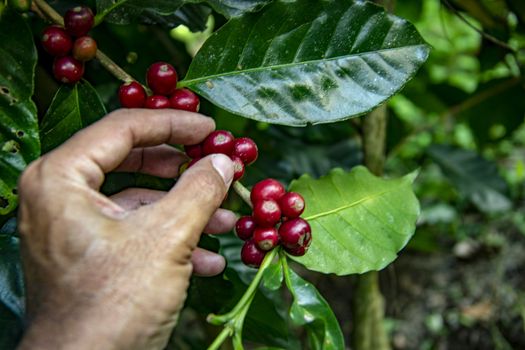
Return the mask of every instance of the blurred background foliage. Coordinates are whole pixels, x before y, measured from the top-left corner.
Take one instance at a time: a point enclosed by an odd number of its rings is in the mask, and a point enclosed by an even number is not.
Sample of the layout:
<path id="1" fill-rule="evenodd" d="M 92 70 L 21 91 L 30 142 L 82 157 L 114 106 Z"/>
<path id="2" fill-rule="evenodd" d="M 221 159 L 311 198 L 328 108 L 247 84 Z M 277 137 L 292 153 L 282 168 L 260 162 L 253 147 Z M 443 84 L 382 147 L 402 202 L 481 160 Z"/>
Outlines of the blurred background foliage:
<path id="1" fill-rule="evenodd" d="M 382 272 L 381 279 L 387 307 L 388 326 L 394 349 L 525 349 L 525 84 L 525 2 L 521 0 L 395 0 L 393 4 L 393 13 L 412 22 L 432 48 L 430 58 L 417 75 L 402 91 L 388 102 L 388 129 L 386 175 L 394 177 L 419 169 L 415 190 L 422 205 L 422 213 L 415 236 L 398 260 Z M 243 182 L 248 186 L 265 177 L 273 177 L 287 183 L 305 173 L 318 177 L 335 167 L 349 169 L 362 162 L 360 118 L 332 124 L 293 128 L 266 124 L 237 117 L 202 100 L 201 111 L 215 118 L 218 128 L 231 130 L 235 135 L 250 135 L 260 146 L 260 157 Z M 163 60 L 172 62 L 183 77 L 193 54 L 212 31 L 225 23 L 226 18 L 202 5 L 184 6 L 165 26 L 103 24 L 92 31 L 101 49 L 133 76 L 144 82 L 144 72 L 152 62 Z M 223 296 L 191 293 L 188 305 L 171 345 L 178 349 L 201 349 L 214 332 L 204 321 L 205 312 L 223 310 L 235 297 L 252 272 L 236 261 L 235 243 L 227 236 L 222 239 L 222 251 L 230 257 L 226 280 L 194 281 L 194 292 L 202 282 L 211 290 L 227 291 Z M 275 346 L 297 348 L 294 338 L 302 334 L 281 332 L 282 310 L 267 302 L 283 303 L 275 292 L 268 292 L 253 305 L 269 311 L 261 320 L 248 320 L 246 336 L 256 343 L 262 337 Z M 350 297 L 354 281 L 352 277 L 336 278 L 305 272 L 331 304 L 347 338 L 352 330 Z M 95 61 L 87 63 L 86 78 L 97 90 L 108 110 L 119 108 L 116 93 L 119 84 Z M 41 53 L 37 73 L 35 100 L 39 111 L 46 111 L 58 86 L 50 75 L 51 58 Z M 144 176 L 119 174 L 109 178 L 105 186 L 108 193 L 133 184 L 155 186 L 156 182 Z M 226 205 L 241 212 L 247 210 L 235 196 L 230 196 Z M 45 24 L 35 17 L 32 22 L 34 33 L 39 33 Z M 217 240 L 206 238 L 201 244 L 218 250 Z M 58 10 L 64 2 L 50 1 Z M 91 1 L 79 1 L 95 7 Z M 207 308 L 199 310 L 205 301 Z"/>

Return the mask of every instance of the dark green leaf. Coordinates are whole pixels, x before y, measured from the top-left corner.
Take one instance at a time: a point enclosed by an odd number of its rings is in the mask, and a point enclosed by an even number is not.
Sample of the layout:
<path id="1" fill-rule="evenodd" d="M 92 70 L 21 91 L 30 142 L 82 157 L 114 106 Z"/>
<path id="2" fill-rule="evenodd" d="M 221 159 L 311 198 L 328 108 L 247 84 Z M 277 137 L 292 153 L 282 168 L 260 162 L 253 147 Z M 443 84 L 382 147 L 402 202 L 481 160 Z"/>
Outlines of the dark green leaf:
<path id="1" fill-rule="evenodd" d="M 483 158 L 475 152 L 449 146 L 437 145 L 429 148 L 428 153 L 433 160 L 440 166 L 444 173 L 462 194 L 468 197 L 477 208 L 486 213 L 506 211 L 510 209 L 511 203 L 505 194 L 508 190 L 505 182 L 498 173 L 496 164 Z"/>
<path id="2" fill-rule="evenodd" d="M 42 150 L 45 153 L 60 145 L 79 130 L 89 125 L 98 120 L 107 113 L 105 108 L 95 89 L 87 82 L 87 81 L 84 80 L 72 86 L 68 85 L 62 85 L 56 94 L 42 122 L 41 128 Z"/>
<path id="3" fill-rule="evenodd" d="M 483 145 L 491 141 L 498 140 L 509 135 L 517 129 L 524 121 L 525 109 L 525 99 L 523 99 L 525 90 L 521 84 L 519 79 L 508 79 L 502 80 L 498 79 L 489 82 L 480 86 L 471 100 L 472 103 L 465 103 L 465 108 L 459 113 L 459 117 L 466 118 L 479 145 Z M 503 128 L 501 134 L 497 135 L 492 135 L 493 127 L 502 126 Z"/>
<path id="4" fill-rule="evenodd" d="M 215 10 L 223 15 L 228 18 L 233 17 L 239 16 L 245 13 L 251 12 L 255 12 L 261 9 L 265 5 L 271 2 L 273 0 L 206 0 L 205 2 L 211 5 Z M 201 2 L 201 0 L 193 0 L 197 2 Z"/>
<path id="5" fill-rule="evenodd" d="M 340 350 L 345 348 L 343 335 L 338 322 L 334 314 L 329 305 L 313 285 L 303 279 L 292 270 L 288 268 L 287 264 L 283 261 L 283 267 L 285 278 L 285 282 L 293 297 L 293 303 L 290 309 L 290 317 L 295 324 L 306 327 L 310 344 L 309 349 L 318 350 Z"/>
<path id="6" fill-rule="evenodd" d="M 365 167 L 359 166 L 347 173 L 340 169 L 334 169 L 328 175 L 316 180 L 306 175 L 292 182 L 290 189 L 303 195 L 306 203 L 306 209 L 302 216 L 309 222 L 312 228 L 312 243 L 308 253 L 301 257 L 291 257 L 313 271 L 343 275 L 382 269 L 396 258 L 398 253 L 407 243 L 415 231 L 415 226 L 419 213 L 419 204 L 412 190 L 412 182 L 417 174 L 413 173 L 398 179 L 382 179 L 373 175 Z"/>
<path id="7" fill-rule="evenodd" d="M 0 349 L 14 349 L 21 336 L 23 328 L 24 308 L 24 296 L 23 277 L 19 253 L 19 241 L 14 232 L 16 225 L 16 220 L 11 218 L 0 230 Z"/>
<path id="8" fill-rule="evenodd" d="M 36 108 L 31 99 L 34 87 L 34 73 L 37 57 L 32 35 L 30 30 L 22 17 L 13 11 L 5 9 L 0 17 L 0 139 L 0 196 L 0 215 L 6 215 L 17 207 L 17 182 L 20 174 L 30 162 L 39 156 L 40 152 L 37 113 Z"/>
<path id="9" fill-rule="evenodd" d="M 214 103 L 231 112 L 250 118 L 272 123 L 301 126 L 310 123 L 327 123 L 360 115 L 372 109 L 398 91 L 413 75 L 426 59 L 429 49 L 412 25 L 401 19 L 387 14 L 379 7 L 369 3 L 347 0 L 329 1 L 299 0 L 274 3 L 265 7 L 263 11 L 234 18 L 208 39 L 196 56 L 185 79 L 181 84 L 194 90 Z"/>
<path id="10" fill-rule="evenodd" d="M 190 2 L 199 2 L 201 1 L 178 0 L 156 0 L 152 1 L 130 0 L 120 0 L 116 1 L 110 0 L 97 0 L 97 14 L 107 13 L 104 20 L 111 23 L 120 24 L 138 23 L 153 24 L 159 24 L 169 28 L 173 28 L 181 24 L 187 25 L 192 31 L 201 31 L 205 29 L 208 16 L 210 15 L 210 8 L 196 4 L 191 4 Z M 182 6 L 186 3 L 190 3 L 185 6 Z"/>

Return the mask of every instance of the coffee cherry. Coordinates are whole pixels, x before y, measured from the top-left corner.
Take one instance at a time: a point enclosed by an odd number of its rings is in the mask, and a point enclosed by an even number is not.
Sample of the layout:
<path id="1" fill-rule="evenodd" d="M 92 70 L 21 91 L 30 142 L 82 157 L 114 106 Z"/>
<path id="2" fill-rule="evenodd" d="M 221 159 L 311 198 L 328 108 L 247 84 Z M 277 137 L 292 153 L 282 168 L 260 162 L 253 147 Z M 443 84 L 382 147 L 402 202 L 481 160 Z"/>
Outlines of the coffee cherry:
<path id="1" fill-rule="evenodd" d="M 189 168 L 196 164 L 201 158 L 194 158 L 188 163 L 188 167 L 186 168 Z"/>
<path id="2" fill-rule="evenodd" d="M 237 220 L 235 227 L 235 232 L 238 237 L 243 240 L 247 240 L 251 238 L 252 238 L 254 231 L 256 227 L 256 224 L 252 216 L 243 216 Z"/>
<path id="3" fill-rule="evenodd" d="M 83 36 L 77 39 L 76 39 L 73 45 L 73 57 L 80 61 L 89 61 L 95 58 L 97 51 L 97 43 L 92 37 L 88 36 Z"/>
<path id="4" fill-rule="evenodd" d="M 153 95 L 148 97 L 147 96 L 144 107 L 146 108 L 153 109 L 159 109 L 170 108 L 170 104 L 169 100 L 166 96 L 158 95 Z"/>
<path id="5" fill-rule="evenodd" d="M 94 17 L 93 13 L 90 8 L 82 6 L 77 6 L 65 12 L 64 18 L 64 24 L 66 29 L 70 34 L 74 36 L 79 37 L 86 35 L 93 26 L 94 22 Z"/>
<path id="6" fill-rule="evenodd" d="M 207 155 L 215 153 L 221 153 L 230 156 L 233 150 L 234 138 L 232 134 L 228 131 L 222 130 L 216 130 L 209 134 L 203 142 L 203 154 Z"/>
<path id="7" fill-rule="evenodd" d="M 147 83 L 149 87 L 150 87 L 154 94 L 163 95 L 170 95 L 176 88 L 177 83 L 178 79 L 177 73 L 173 66 L 165 62 L 156 62 L 149 67 L 147 71 Z"/>
<path id="8" fill-rule="evenodd" d="M 180 89 L 176 89 L 173 93 L 170 98 L 171 107 L 175 109 L 184 110 L 192 112 L 197 112 L 199 109 L 200 101 L 197 95 L 190 90 L 185 88 Z"/>
<path id="9" fill-rule="evenodd" d="M 266 254 L 266 252 L 258 248 L 258 247 L 253 240 L 247 240 L 244 244 L 241 250 L 241 259 L 244 264 L 251 267 L 256 268 L 260 266 Z"/>
<path id="10" fill-rule="evenodd" d="M 269 228 L 255 228 L 253 235 L 253 240 L 261 250 L 268 251 L 276 247 L 279 243 L 279 236 L 277 230 L 273 227 Z"/>
<path id="11" fill-rule="evenodd" d="M 287 253 L 294 256 L 301 256 L 305 255 L 309 247 L 309 242 L 307 246 L 302 246 L 295 248 L 284 248 Z"/>
<path id="12" fill-rule="evenodd" d="M 247 137 L 242 137 L 241 138 L 237 138 L 234 142 L 233 155 L 240 157 L 246 165 L 252 164 L 256 160 L 258 156 L 258 149 L 256 143 L 251 139 Z"/>
<path id="13" fill-rule="evenodd" d="M 73 44 L 70 35 L 61 27 L 54 25 L 44 28 L 42 39 L 41 41 L 44 49 L 50 54 L 54 56 L 64 56 L 68 54 L 72 48 Z"/>
<path id="14" fill-rule="evenodd" d="M 264 200 L 268 200 L 269 199 L 278 201 L 286 192 L 285 188 L 281 183 L 274 179 L 269 178 L 261 181 L 254 185 L 251 191 L 250 200 L 254 203 Z"/>
<path id="15" fill-rule="evenodd" d="M 231 159 L 233 163 L 234 168 L 234 172 L 233 181 L 236 181 L 240 179 L 244 175 L 245 171 L 245 167 L 244 163 L 241 158 L 240 158 L 236 156 L 231 156 Z"/>
<path id="16" fill-rule="evenodd" d="M 185 145 L 184 148 L 186 154 L 191 158 L 199 158 L 203 156 L 202 147 L 202 145 L 201 144 L 198 144 L 194 145 Z"/>
<path id="17" fill-rule="evenodd" d="M 287 192 L 284 196 L 280 198 L 279 203 L 283 216 L 289 218 L 295 218 L 300 216 L 303 212 L 305 208 L 305 202 L 303 197 L 299 193 L 293 192 Z"/>
<path id="18" fill-rule="evenodd" d="M 308 247 L 311 241 L 311 228 L 308 222 L 301 218 L 297 218 L 286 221 L 280 225 L 279 229 L 279 233 L 281 240 L 282 244 L 285 248 L 293 250 L 302 247 Z"/>
<path id="19" fill-rule="evenodd" d="M 281 217 L 281 211 L 277 202 L 273 200 L 261 200 L 263 201 L 253 202 L 253 216 L 258 226 L 263 227 L 272 227 L 276 225 L 280 221 Z"/>
<path id="20" fill-rule="evenodd" d="M 80 80 L 84 73 L 84 64 L 70 56 L 56 57 L 53 64 L 53 71 L 54 77 L 58 80 L 63 83 L 74 83 Z"/>
<path id="21" fill-rule="evenodd" d="M 144 106 L 146 98 L 146 93 L 144 87 L 136 81 L 131 82 L 122 84 L 119 89 L 118 93 L 121 106 L 125 108 L 141 108 Z"/>

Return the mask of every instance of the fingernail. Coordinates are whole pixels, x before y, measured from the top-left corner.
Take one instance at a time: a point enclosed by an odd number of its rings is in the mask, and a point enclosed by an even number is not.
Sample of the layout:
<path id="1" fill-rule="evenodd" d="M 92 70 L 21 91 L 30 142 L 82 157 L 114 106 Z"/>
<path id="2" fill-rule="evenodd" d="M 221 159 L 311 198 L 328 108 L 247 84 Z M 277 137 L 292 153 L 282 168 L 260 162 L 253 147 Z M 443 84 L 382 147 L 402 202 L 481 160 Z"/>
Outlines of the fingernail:
<path id="1" fill-rule="evenodd" d="M 225 155 L 221 154 L 214 154 L 211 159 L 213 167 L 214 167 L 224 180 L 225 184 L 229 186 L 232 181 L 233 177 L 233 164 L 229 157 Z"/>

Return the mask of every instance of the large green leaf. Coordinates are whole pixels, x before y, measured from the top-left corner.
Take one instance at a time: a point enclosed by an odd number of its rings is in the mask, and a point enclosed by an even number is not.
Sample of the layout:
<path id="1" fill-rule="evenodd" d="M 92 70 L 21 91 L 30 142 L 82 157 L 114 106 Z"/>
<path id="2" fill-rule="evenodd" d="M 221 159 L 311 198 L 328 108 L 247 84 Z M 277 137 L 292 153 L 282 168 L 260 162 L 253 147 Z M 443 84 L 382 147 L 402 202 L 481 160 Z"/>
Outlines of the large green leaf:
<path id="1" fill-rule="evenodd" d="M 0 155 L 0 215 L 6 215 L 17 207 L 17 181 L 20 174 L 30 162 L 40 155 L 37 114 L 36 108 L 31 99 L 34 87 L 33 79 L 37 56 L 31 31 L 21 16 L 13 11 L 7 9 L 2 12 L 0 19 Z"/>
<path id="2" fill-rule="evenodd" d="M 181 86 L 189 87 L 219 106 L 233 113 L 254 119 L 273 123 L 300 126 L 309 123 L 325 123 L 345 119 L 366 113 L 398 91 L 414 74 L 427 58 L 429 49 L 412 25 L 401 19 L 385 13 L 380 7 L 366 2 L 346 0 L 330 1 L 298 0 L 294 1 L 279 1 L 266 6 L 261 12 L 246 14 L 231 20 L 208 39 L 193 61 L 186 77 Z"/>
<path id="3" fill-rule="evenodd" d="M 41 127 L 42 151 L 45 153 L 58 146 L 64 142 L 76 132 L 81 129 L 96 121 L 106 114 L 105 108 L 96 90 L 86 81 L 82 81 L 72 86 L 68 85 L 62 85 L 56 94 L 46 114 L 43 119 Z"/>
<path id="4" fill-rule="evenodd" d="M 24 308 L 24 292 L 22 272 L 19 254 L 19 240 L 14 234 L 16 226 L 16 220 L 11 218 L 0 230 L 0 349 L 14 349 L 21 336 L 23 328 Z"/>
<path id="5" fill-rule="evenodd" d="M 499 174 L 496 164 L 483 158 L 475 152 L 449 146 L 440 145 L 436 145 L 429 148 L 428 153 L 433 160 L 440 166 L 444 173 L 462 194 L 469 198 L 476 207 L 482 211 L 488 213 L 505 211 L 510 209 L 512 204 L 506 195 L 508 191 L 507 184 Z"/>
<path id="6" fill-rule="evenodd" d="M 398 253 L 407 243 L 414 233 L 417 219 L 420 211 L 419 204 L 412 190 L 412 183 L 415 177 L 415 172 L 399 179 L 382 179 L 373 175 L 364 167 L 358 166 L 348 173 L 340 169 L 334 169 L 326 176 L 316 180 L 306 175 L 292 182 L 290 190 L 301 193 L 306 200 L 306 208 L 302 217 L 308 220 L 312 228 L 312 243 L 308 253 L 301 257 L 291 257 L 309 269 L 325 273 L 334 273 L 338 275 L 346 275 L 382 269 L 396 258 Z"/>
<path id="7" fill-rule="evenodd" d="M 286 285 L 293 297 L 293 302 L 290 309 L 290 318 L 296 324 L 306 328 L 310 345 L 309 349 L 316 350 L 338 350 L 345 349 L 343 335 L 338 322 L 330 306 L 313 285 L 303 279 L 297 274 L 289 268 L 283 256 L 282 262 Z"/>

